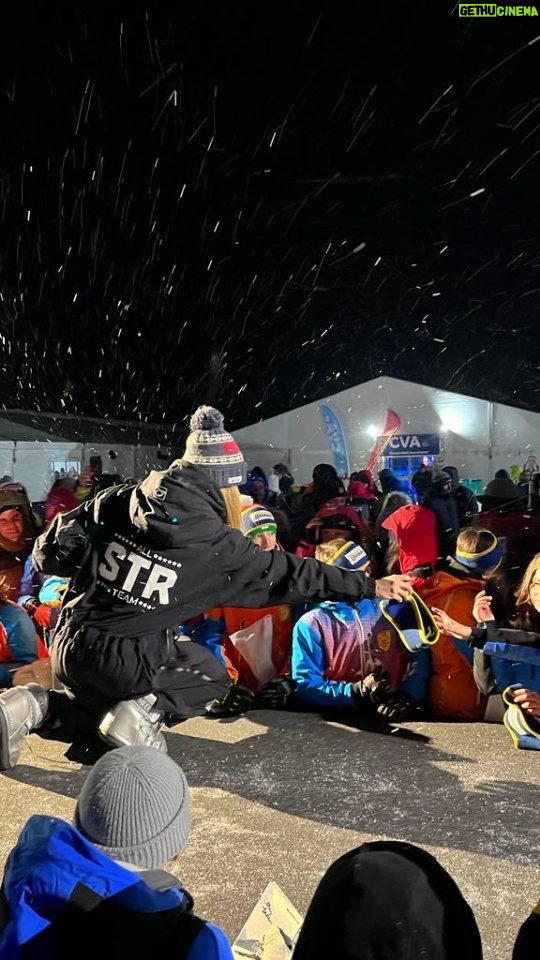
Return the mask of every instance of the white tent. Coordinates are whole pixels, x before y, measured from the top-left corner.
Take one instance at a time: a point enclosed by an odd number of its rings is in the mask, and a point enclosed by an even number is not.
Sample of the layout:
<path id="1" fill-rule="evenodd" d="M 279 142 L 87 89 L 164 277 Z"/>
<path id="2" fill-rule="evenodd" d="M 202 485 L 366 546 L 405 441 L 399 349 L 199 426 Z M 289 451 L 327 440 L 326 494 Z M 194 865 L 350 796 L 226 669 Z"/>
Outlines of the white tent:
<path id="1" fill-rule="evenodd" d="M 315 464 L 334 460 L 319 406 L 326 402 L 337 415 L 341 423 L 347 446 L 351 471 L 365 466 L 376 438 L 383 432 L 387 411 L 394 410 L 400 418 L 401 426 L 377 467 L 402 465 L 404 473 L 416 466 L 423 453 L 434 453 L 434 462 L 452 464 L 458 468 L 463 478 L 477 478 L 487 483 L 497 469 L 516 464 L 523 465 L 530 455 L 540 453 L 540 414 L 389 377 L 381 377 L 236 431 L 235 435 L 250 466 L 257 464 L 267 470 L 282 459 L 289 464 L 297 482 L 308 482 Z"/>
<path id="2" fill-rule="evenodd" d="M 174 428 L 148 423 L 78 417 L 73 415 L 15 410 L 0 411 L 0 478 L 5 476 L 24 484 L 33 503 L 43 500 L 56 474 L 77 475 L 83 466 L 99 461 L 103 473 L 116 473 L 124 477 L 143 477 L 151 468 L 162 469 L 167 466 L 177 453 L 174 446 Z"/>

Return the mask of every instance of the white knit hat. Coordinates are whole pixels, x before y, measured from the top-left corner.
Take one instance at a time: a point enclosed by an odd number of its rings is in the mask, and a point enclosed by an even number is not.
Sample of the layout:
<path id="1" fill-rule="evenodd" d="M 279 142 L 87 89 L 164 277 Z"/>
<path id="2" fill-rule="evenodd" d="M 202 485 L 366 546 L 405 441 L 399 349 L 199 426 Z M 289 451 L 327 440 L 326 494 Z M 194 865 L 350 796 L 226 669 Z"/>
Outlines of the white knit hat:
<path id="1" fill-rule="evenodd" d="M 182 459 L 207 472 L 219 487 L 239 486 L 245 483 L 247 474 L 247 466 L 238 445 L 232 436 L 224 430 L 224 416 L 215 408 L 206 405 L 198 408 L 192 416 L 190 422 L 190 433 L 187 439 L 185 452 Z"/>
<path id="2" fill-rule="evenodd" d="M 153 748 L 129 746 L 110 751 L 99 759 L 86 779 L 77 803 L 74 816 L 74 825 L 87 839 L 115 860 L 125 862 L 147 869 L 157 869 L 183 851 L 188 841 L 191 823 L 188 785 L 182 769 L 166 754 Z"/>

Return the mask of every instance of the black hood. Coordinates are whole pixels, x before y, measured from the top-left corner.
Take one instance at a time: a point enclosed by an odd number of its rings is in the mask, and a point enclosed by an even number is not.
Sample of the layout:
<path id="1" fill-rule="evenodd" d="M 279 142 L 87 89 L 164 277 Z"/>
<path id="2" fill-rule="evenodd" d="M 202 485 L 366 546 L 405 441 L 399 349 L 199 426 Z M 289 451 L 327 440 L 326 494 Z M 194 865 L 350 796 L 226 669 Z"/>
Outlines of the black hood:
<path id="1" fill-rule="evenodd" d="M 200 543 L 211 543 L 221 533 L 226 517 L 225 504 L 219 488 L 206 472 L 184 461 L 175 461 L 167 471 L 153 471 L 133 489 L 129 506 L 130 520 L 136 528 L 145 534 L 145 538 L 156 545 L 164 548 L 177 546 L 180 531 L 183 539 L 192 538 Z"/>
<path id="2" fill-rule="evenodd" d="M 366 843 L 337 860 L 328 870 L 317 889 L 309 909 L 292 960 L 421 960 L 482 960 L 482 949 L 480 936 L 473 912 L 450 875 L 430 854 L 410 844 L 395 841 Z"/>

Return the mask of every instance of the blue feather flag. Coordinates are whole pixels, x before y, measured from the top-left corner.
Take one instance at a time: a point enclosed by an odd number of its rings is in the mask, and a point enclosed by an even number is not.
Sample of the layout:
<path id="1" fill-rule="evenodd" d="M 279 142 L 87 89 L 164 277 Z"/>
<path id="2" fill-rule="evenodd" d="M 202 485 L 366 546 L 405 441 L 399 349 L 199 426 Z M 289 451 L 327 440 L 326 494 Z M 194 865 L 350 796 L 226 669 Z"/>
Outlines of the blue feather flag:
<path id="1" fill-rule="evenodd" d="M 339 476 L 349 476 L 349 461 L 346 441 L 342 425 L 336 412 L 326 403 L 321 403 L 319 407 L 330 445 L 334 461 L 334 466 Z"/>

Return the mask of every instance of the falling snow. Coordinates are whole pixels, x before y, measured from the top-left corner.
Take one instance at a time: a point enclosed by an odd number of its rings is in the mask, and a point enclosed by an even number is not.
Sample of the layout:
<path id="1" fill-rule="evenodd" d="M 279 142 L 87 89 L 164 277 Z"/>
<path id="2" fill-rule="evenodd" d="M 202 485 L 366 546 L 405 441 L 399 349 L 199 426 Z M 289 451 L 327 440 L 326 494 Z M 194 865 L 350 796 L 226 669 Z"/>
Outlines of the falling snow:
<path id="1" fill-rule="evenodd" d="M 425 10 L 407 5 L 389 21 L 370 9 L 333 15 L 330 8 L 276 12 L 257 7 L 177 5 L 167 1 L 157 5 L 96 6 L 74 3 L 60 16 L 37 4 L 32 22 L 14 7 L 3 31 L 4 95 L 1 102 L 4 148 L 0 179 L 3 238 L 0 283 L 0 349 L 4 406 L 180 423 L 199 401 L 220 402 L 234 427 L 383 373 L 538 408 L 540 385 L 537 332 L 540 297 L 536 198 L 540 169 L 540 100 L 536 91 L 537 37 L 528 17 L 475 30 L 451 8 L 431 8 L 433 44 L 425 46 Z"/>

